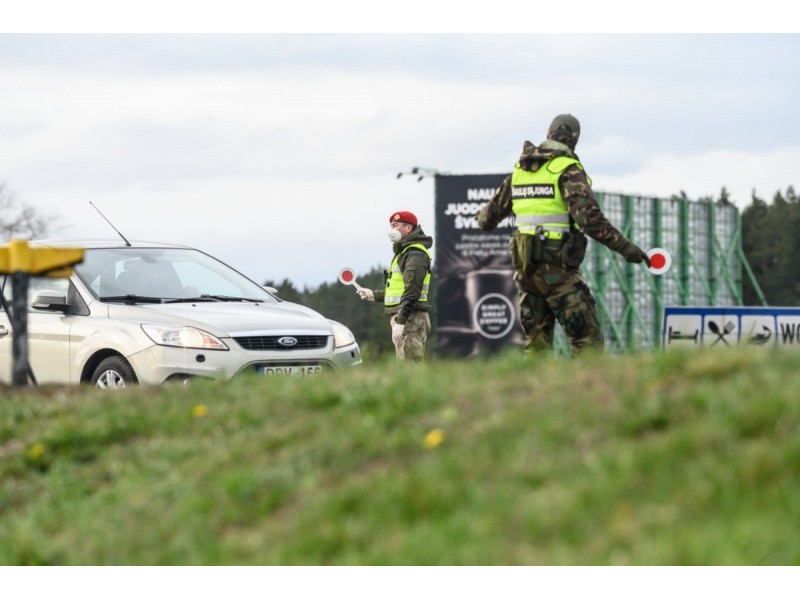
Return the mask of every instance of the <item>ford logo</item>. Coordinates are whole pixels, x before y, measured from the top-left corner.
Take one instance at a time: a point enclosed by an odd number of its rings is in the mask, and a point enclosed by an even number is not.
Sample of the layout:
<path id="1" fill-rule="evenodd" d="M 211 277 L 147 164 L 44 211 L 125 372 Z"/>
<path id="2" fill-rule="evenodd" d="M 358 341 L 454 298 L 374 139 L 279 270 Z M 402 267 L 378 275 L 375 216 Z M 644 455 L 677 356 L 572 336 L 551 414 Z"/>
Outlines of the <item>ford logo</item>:
<path id="1" fill-rule="evenodd" d="M 288 336 L 284 336 L 277 340 L 278 344 L 285 347 L 292 347 L 296 345 L 299 341 L 294 337 Z"/>

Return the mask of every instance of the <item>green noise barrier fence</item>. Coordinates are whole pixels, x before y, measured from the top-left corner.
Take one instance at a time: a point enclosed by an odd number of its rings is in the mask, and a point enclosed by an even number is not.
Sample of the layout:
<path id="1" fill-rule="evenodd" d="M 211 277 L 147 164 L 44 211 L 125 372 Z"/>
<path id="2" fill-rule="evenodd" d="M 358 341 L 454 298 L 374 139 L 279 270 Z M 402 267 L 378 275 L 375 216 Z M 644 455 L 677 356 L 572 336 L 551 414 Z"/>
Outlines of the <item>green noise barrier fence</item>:
<path id="1" fill-rule="evenodd" d="M 664 306 L 742 306 L 742 276 L 749 276 L 763 304 L 767 304 L 742 251 L 741 236 L 741 218 L 738 208 L 732 205 L 692 201 L 682 198 L 664 199 L 597 192 L 598 200 L 607 218 L 630 239 L 646 251 L 652 248 L 664 248 L 672 257 L 672 267 L 662 275 L 653 275 L 642 265 L 630 264 L 601 244 L 590 240 L 582 271 L 596 298 L 608 351 L 626 351 L 656 348 L 660 346 Z M 562 330 L 558 332 L 556 348 L 561 353 L 568 353 L 568 343 Z"/>

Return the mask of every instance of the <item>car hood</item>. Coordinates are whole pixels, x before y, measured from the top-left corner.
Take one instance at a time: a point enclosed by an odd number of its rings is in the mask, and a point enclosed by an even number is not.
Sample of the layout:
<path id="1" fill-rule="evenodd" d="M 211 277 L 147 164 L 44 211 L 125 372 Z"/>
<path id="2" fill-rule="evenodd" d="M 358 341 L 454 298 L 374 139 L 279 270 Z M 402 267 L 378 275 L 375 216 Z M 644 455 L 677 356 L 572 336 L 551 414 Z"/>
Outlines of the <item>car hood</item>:
<path id="1" fill-rule="evenodd" d="M 143 322 L 192 326 L 202 329 L 219 337 L 225 337 L 260 334 L 278 334 L 282 335 L 295 334 L 332 335 L 331 323 L 320 314 L 306 307 L 288 302 L 281 302 L 277 304 L 268 304 L 245 302 L 188 302 L 186 303 L 133 305 L 115 304 L 102 304 L 108 308 L 108 318 Z"/>

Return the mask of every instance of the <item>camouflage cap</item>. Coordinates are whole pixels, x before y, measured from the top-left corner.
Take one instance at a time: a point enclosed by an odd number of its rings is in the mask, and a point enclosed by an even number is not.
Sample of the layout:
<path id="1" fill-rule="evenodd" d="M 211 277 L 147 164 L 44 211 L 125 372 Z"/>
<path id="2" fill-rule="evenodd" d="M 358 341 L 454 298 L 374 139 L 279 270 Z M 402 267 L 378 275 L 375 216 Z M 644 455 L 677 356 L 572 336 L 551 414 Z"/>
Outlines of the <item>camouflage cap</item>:
<path id="1" fill-rule="evenodd" d="M 570 114 L 561 114 L 554 118 L 548 129 L 547 138 L 558 141 L 567 145 L 574 150 L 580 134 L 580 124 L 577 118 Z"/>

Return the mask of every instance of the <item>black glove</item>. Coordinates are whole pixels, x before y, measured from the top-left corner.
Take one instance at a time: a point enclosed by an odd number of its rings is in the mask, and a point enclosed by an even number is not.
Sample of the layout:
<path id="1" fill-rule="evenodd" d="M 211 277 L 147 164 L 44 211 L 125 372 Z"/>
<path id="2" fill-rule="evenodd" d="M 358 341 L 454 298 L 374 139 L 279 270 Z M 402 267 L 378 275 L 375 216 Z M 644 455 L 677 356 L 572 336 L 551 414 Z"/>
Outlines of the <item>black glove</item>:
<path id="1" fill-rule="evenodd" d="M 650 266 L 650 260 L 644 251 L 631 241 L 629 241 L 623 248 L 620 253 L 629 263 L 637 263 L 645 262 L 648 267 Z"/>

